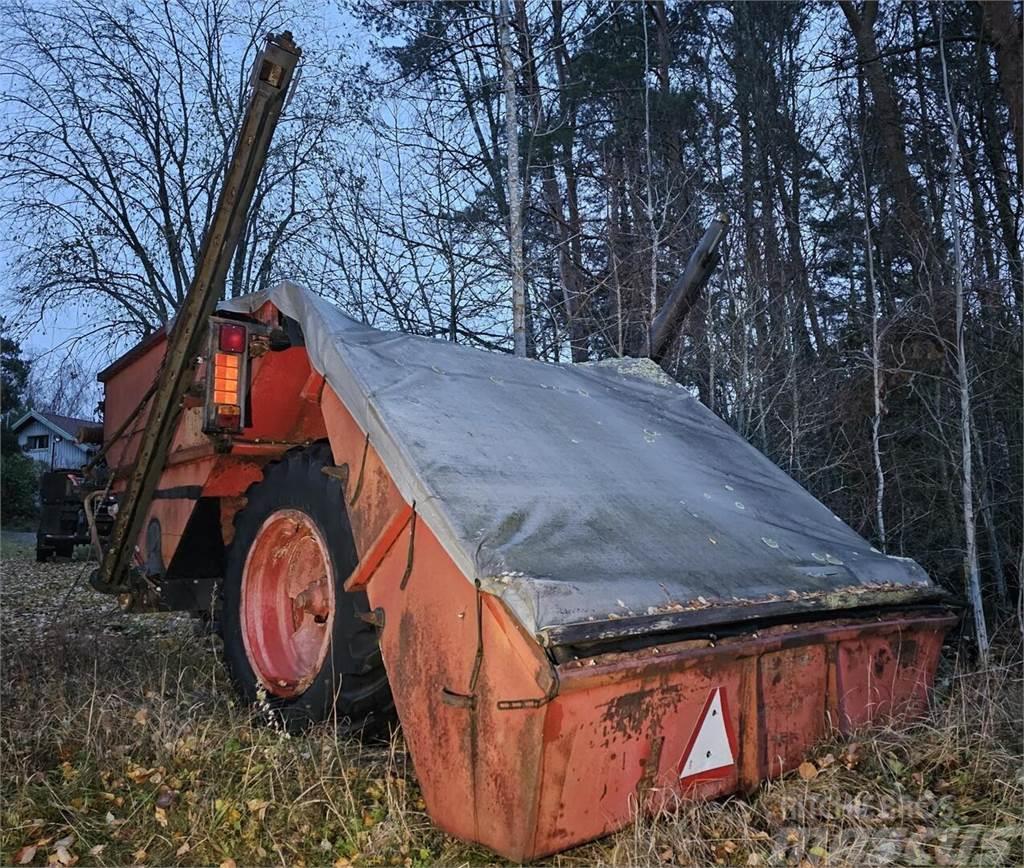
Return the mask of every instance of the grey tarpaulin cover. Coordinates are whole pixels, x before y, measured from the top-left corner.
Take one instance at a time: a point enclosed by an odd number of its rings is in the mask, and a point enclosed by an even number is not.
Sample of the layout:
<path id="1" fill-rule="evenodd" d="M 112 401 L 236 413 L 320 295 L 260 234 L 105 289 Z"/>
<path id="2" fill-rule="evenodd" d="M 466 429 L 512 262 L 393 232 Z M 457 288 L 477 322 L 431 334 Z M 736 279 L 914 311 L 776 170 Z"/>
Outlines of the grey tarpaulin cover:
<path id="1" fill-rule="evenodd" d="M 931 583 L 921 567 L 911 560 L 883 555 L 682 388 L 625 376 L 603 366 L 555 365 L 493 353 L 417 336 L 379 331 L 349 318 L 331 303 L 288 281 L 266 292 L 221 305 L 235 310 L 254 309 L 267 298 L 302 327 L 310 359 L 369 436 L 401 490 L 466 575 L 503 599 L 530 632 L 581 621 L 652 614 L 680 604 L 750 601 L 866 586 L 920 587 Z"/>

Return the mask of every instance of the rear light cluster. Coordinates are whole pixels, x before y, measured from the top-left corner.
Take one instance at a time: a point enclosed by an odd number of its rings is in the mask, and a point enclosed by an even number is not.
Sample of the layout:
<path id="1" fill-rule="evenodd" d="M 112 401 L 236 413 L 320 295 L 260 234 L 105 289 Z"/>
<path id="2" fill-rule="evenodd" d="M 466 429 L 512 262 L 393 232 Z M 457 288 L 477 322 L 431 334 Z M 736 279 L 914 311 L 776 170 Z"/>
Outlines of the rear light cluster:
<path id="1" fill-rule="evenodd" d="M 242 409 L 244 390 L 244 378 L 246 369 L 247 333 L 245 326 L 233 323 L 214 323 L 211 338 L 211 357 L 213 362 L 209 376 L 207 394 L 208 395 L 206 429 L 222 432 L 238 432 L 243 428 Z"/>

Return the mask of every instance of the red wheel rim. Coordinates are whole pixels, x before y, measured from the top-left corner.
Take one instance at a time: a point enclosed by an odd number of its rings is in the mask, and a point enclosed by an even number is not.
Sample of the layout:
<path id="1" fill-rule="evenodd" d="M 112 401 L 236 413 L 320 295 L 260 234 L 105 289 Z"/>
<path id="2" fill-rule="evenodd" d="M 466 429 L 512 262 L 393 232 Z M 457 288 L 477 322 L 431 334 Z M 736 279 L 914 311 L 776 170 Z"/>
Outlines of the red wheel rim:
<path id="1" fill-rule="evenodd" d="M 323 536 L 314 521 L 303 512 L 295 509 L 281 509 L 268 516 L 258 531 L 248 553 L 243 569 L 241 593 L 241 622 L 244 645 L 251 668 L 269 693 L 282 697 L 293 697 L 305 691 L 318 674 L 325 660 L 331 639 L 335 609 L 335 591 L 331 563 Z"/>

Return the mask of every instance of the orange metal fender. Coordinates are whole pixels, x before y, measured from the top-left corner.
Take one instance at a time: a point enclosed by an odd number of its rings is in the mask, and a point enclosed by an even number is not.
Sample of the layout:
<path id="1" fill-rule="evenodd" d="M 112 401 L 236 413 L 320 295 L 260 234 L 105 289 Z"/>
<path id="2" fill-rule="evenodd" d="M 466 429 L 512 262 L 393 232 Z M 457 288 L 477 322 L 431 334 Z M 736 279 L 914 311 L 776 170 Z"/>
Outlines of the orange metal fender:
<path id="1" fill-rule="evenodd" d="M 371 606 L 384 612 L 384 625 L 380 632 L 382 654 L 403 730 L 431 818 L 447 832 L 519 859 L 528 856 L 536 823 L 543 748 L 544 708 L 501 710 L 498 702 L 543 702 L 554 686 L 554 670 L 539 645 L 525 633 L 497 599 L 482 593 L 461 573 L 431 530 L 403 500 L 372 444 L 329 388 L 321 401 L 336 464 L 348 466 L 348 509 L 361 561 L 348 586 L 365 586 Z"/>

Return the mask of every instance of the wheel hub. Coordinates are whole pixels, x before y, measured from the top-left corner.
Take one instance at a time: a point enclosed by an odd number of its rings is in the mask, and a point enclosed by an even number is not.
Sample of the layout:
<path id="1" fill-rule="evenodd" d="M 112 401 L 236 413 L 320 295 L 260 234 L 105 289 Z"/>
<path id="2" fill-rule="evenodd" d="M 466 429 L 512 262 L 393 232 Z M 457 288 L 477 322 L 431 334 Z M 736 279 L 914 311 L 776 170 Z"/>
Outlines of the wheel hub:
<path id="1" fill-rule="evenodd" d="M 298 509 L 281 509 L 266 518 L 254 538 L 243 568 L 241 596 L 241 616 L 243 640 L 249 662 L 258 679 L 270 693 L 285 698 L 297 696 L 306 690 L 321 670 L 330 645 L 335 609 L 334 577 L 330 558 L 321 532 L 311 517 Z"/>

